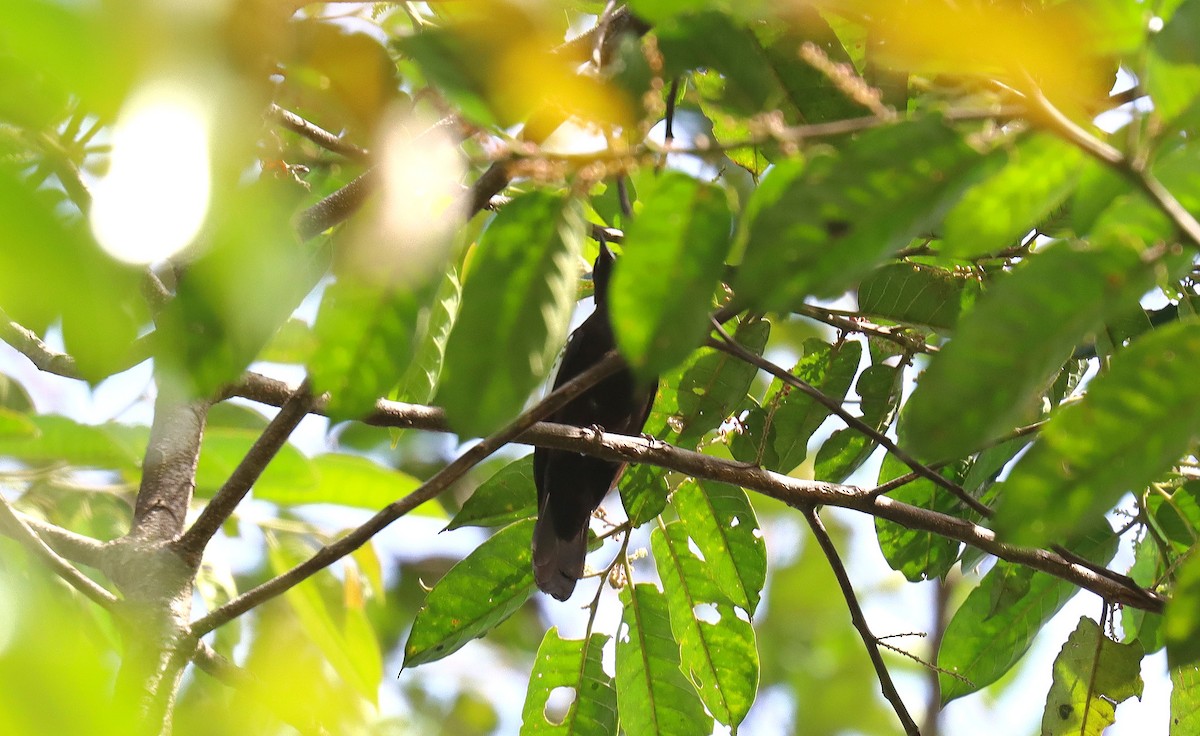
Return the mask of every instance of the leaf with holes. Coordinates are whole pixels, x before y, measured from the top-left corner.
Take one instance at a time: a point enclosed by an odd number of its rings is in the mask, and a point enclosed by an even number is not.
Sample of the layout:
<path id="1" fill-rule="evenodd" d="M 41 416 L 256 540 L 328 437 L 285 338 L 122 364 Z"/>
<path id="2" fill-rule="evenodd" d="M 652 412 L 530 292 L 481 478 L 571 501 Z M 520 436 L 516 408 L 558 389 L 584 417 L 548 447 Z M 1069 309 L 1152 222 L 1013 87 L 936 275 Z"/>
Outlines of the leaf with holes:
<path id="1" fill-rule="evenodd" d="M 759 662 L 753 627 L 747 618 L 742 618 L 714 582 L 703 561 L 690 550 L 687 530 L 681 522 L 672 522 L 663 529 L 655 529 L 651 537 L 654 556 L 667 598 L 672 632 L 679 643 L 683 670 L 695 687 L 705 705 L 719 722 L 734 728 L 745 718 L 755 698 L 759 676 Z"/>
<path id="2" fill-rule="evenodd" d="M 405 646 L 403 667 L 413 667 L 446 657 L 473 639 L 482 636 L 509 617 L 526 601 L 534 589 L 531 554 L 533 519 L 525 519 L 500 530 L 447 572 L 432 588 L 417 615 Z"/>
<path id="3" fill-rule="evenodd" d="M 602 650 L 610 637 L 594 633 L 588 640 L 568 640 L 561 637 L 556 626 L 546 632 L 535 658 L 522 715 L 521 736 L 540 734 L 568 734 L 574 736 L 609 736 L 617 731 L 617 698 L 613 679 L 604 672 L 601 661 Z M 549 701 L 553 691 L 559 688 L 571 689 L 574 698 L 564 714 L 551 714 Z"/>
<path id="4" fill-rule="evenodd" d="M 687 479 L 675 490 L 671 498 L 689 535 L 696 544 L 714 581 L 732 602 L 753 616 L 759 602 L 766 575 L 766 549 L 757 517 L 745 491 L 736 486 L 707 480 Z"/>
<path id="5" fill-rule="evenodd" d="M 1131 697 L 1141 697 L 1143 689 L 1140 671 L 1143 652 L 1140 643 L 1122 644 L 1108 639 L 1096 622 L 1084 616 L 1064 645 L 1053 665 L 1053 678 L 1042 720 L 1042 736 L 1100 736 L 1105 729 L 1114 723 L 1116 706 Z"/>
<path id="6" fill-rule="evenodd" d="M 666 598 L 653 584 L 637 584 L 621 590 L 620 597 L 624 607 L 616 648 L 616 677 L 617 699 L 621 722 L 626 733 L 659 736 L 707 736 L 712 732 L 713 724 L 695 691 L 680 670 L 680 649 L 672 634 Z"/>

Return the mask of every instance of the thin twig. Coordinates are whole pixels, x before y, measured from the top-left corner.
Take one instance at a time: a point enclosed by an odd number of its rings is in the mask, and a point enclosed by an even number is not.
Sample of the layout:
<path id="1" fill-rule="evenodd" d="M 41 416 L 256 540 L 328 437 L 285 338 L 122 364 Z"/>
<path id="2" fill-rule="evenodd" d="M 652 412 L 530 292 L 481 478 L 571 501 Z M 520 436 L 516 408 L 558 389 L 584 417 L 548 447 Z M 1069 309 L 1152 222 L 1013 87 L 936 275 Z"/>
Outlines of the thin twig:
<path id="1" fill-rule="evenodd" d="M 906 733 L 910 736 L 920 736 L 920 730 L 908 711 L 895 687 L 881 653 L 878 641 L 870 629 L 857 598 L 852 582 L 834 544 L 814 507 L 808 506 L 802 511 L 836 578 L 839 586 L 848 606 L 853 624 L 862 639 L 875 670 L 884 696 L 892 706 L 903 726 Z"/>
<path id="2" fill-rule="evenodd" d="M 15 512 L 4 497 L 0 494 L 0 521 L 13 530 L 13 536 L 34 555 L 47 564 L 58 576 L 93 601 L 106 608 L 111 608 L 119 602 L 117 597 L 84 574 L 56 552 L 29 527 Z"/>
<path id="3" fill-rule="evenodd" d="M 174 544 L 181 557 L 190 564 L 198 565 L 206 545 L 238 506 L 303 418 L 308 415 L 313 399 L 308 382 L 306 380 L 292 395 L 259 436 L 238 465 L 189 529 Z"/>
<path id="4" fill-rule="evenodd" d="M 52 549 L 58 554 L 71 561 L 95 567 L 102 567 L 106 546 L 102 542 L 87 536 L 81 535 L 56 525 L 18 511 L 13 510 L 14 515 Z M 0 524 L 0 527 L 8 528 L 5 524 Z"/>
<path id="5" fill-rule="evenodd" d="M 823 394 L 819 390 L 768 360 L 746 349 L 738 343 L 718 324 L 713 323 L 722 340 L 709 340 L 709 345 L 751 364 L 775 376 L 785 383 L 800 390 L 846 422 L 848 426 L 874 441 L 917 473 L 947 490 L 968 507 L 985 517 L 993 515 L 991 509 L 969 495 L 962 488 L 928 466 L 921 463 L 899 447 L 885 435 L 845 410 L 840 403 Z"/>
<path id="6" fill-rule="evenodd" d="M 363 545 L 380 531 L 421 504 L 436 497 L 470 469 L 499 449 L 527 431 L 532 426 L 619 368 L 621 359 L 614 349 L 600 362 L 558 388 L 507 426 L 479 442 L 433 476 L 415 491 L 386 507 L 365 523 L 335 542 L 322 548 L 313 557 L 279 576 L 247 592 L 195 622 L 192 627 L 193 636 L 199 637 L 270 598 L 280 594 Z"/>
<path id="7" fill-rule="evenodd" d="M 1165 599 L 1153 590 L 1126 586 L 1049 551 L 1011 545 L 998 540 L 994 532 L 972 521 L 900 502 L 860 487 L 793 478 L 752 465 L 727 460 L 680 448 L 659 440 L 596 432 L 592 429 L 542 422 L 530 426 L 515 442 L 590 455 L 615 462 L 632 462 L 663 467 L 693 477 L 715 480 L 758 492 L 800 509 L 813 504 L 842 507 L 892 521 L 913 530 L 929 532 L 964 543 L 1005 560 L 1045 572 L 1109 600 L 1152 612 L 1162 612 Z M 382 400 L 364 421 L 374 426 L 449 431 L 442 409 Z M 241 383 L 229 389 L 228 396 L 237 396 L 279 407 L 292 393 L 284 382 L 249 373 Z M 328 410 L 325 402 L 318 399 L 312 410 L 322 415 Z"/>
<path id="8" fill-rule="evenodd" d="M 288 129 L 306 138 L 327 150 L 344 156 L 352 160 L 365 162 L 371 157 L 368 150 L 351 143 L 296 114 L 272 103 L 269 108 L 269 114 Z"/>

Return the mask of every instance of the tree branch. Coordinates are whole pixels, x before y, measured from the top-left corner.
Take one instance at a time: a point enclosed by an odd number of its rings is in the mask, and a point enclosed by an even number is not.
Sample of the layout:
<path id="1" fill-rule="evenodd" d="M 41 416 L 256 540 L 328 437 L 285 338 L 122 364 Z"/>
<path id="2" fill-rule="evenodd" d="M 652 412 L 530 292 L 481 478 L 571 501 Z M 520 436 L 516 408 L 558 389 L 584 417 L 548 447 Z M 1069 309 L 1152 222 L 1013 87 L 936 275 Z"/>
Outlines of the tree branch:
<path id="1" fill-rule="evenodd" d="M 188 564 L 198 565 L 206 546 L 225 521 L 235 510 L 299 423 L 309 412 L 313 399 L 307 380 L 289 398 L 257 439 L 239 464 L 188 530 L 175 544 L 175 549 Z"/>
<path id="2" fill-rule="evenodd" d="M 840 404 L 809 384 L 777 365 L 746 349 L 729 336 L 719 324 L 713 323 L 722 340 L 709 339 L 709 345 L 770 373 L 789 385 L 800 390 L 846 422 L 848 426 L 880 445 L 915 472 L 947 490 L 965 505 L 985 517 L 993 515 L 991 509 L 967 494 L 963 488 L 917 460 L 900 448 L 885 435 L 848 412 Z"/>
<path id="3" fill-rule="evenodd" d="M 716 480 L 745 488 L 782 501 L 800 510 L 813 505 L 839 506 L 893 521 L 914 530 L 926 531 L 954 539 L 1006 560 L 1051 574 L 1110 601 L 1157 613 L 1163 611 L 1164 599 L 1157 593 L 1137 587 L 1129 587 L 1046 550 L 1019 547 L 998 541 L 994 532 L 971 521 L 875 495 L 869 488 L 797 479 L 760 468 L 683 449 L 658 440 L 595 432 L 590 429 L 539 421 L 513 440 L 518 443 L 572 451 L 614 461 L 648 464 L 667 468 L 694 477 Z M 412 428 L 434 431 L 450 431 L 439 408 L 380 400 L 365 422 L 374 426 Z M 292 393 L 285 383 L 250 373 L 242 383 L 230 389 L 228 394 L 276 406 L 281 405 Z M 327 408 L 325 402 L 317 399 L 312 411 L 323 414 Z"/>
<path id="4" fill-rule="evenodd" d="M 41 559 L 65 581 L 93 601 L 107 608 L 111 608 L 119 602 L 116 596 L 85 575 L 57 553 L 43 540 L 15 512 L 4 497 L 0 494 L 0 523 L 10 528 L 13 532 L 13 536 L 35 556 Z"/>
<path id="5" fill-rule="evenodd" d="M 187 400 L 173 395 L 164 382 L 160 382 L 148 444 L 143 465 L 143 472 L 128 538 L 142 541 L 163 542 L 174 540 L 182 532 L 195 484 L 195 475 L 209 401 L 195 399 Z"/>
<path id="6" fill-rule="evenodd" d="M 437 496 L 469 470 L 494 452 L 524 433 L 532 426 L 619 368 L 623 361 L 614 349 L 600 362 L 558 388 L 507 426 L 479 442 L 439 471 L 415 491 L 386 507 L 365 523 L 338 540 L 324 547 L 308 560 L 271 580 L 245 593 L 192 624 L 192 635 L 197 638 L 268 599 L 280 594 L 363 545 L 380 531 L 421 504 Z"/>
<path id="7" fill-rule="evenodd" d="M 95 567 L 102 567 L 107 546 L 93 538 L 75 533 L 64 528 L 13 509 L 13 515 L 58 554 L 71 561 Z M 0 525 L 14 537 L 21 533 L 18 526 L 0 521 Z"/>
<path id="8" fill-rule="evenodd" d="M 296 114 L 275 104 L 271 104 L 268 110 L 270 116 L 286 128 L 308 139 L 324 149 L 341 155 L 352 160 L 363 162 L 368 161 L 370 156 L 369 151 L 345 140 Z"/>
<path id="9" fill-rule="evenodd" d="M 834 544 L 814 507 L 808 506 L 802 511 L 837 580 L 850 612 L 852 622 L 863 641 L 877 675 L 883 694 L 892 706 L 903 726 L 906 733 L 910 736 L 920 736 L 920 730 L 908 711 L 895 687 L 882 656 L 877 639 L 871 631 L 859 603 L 851 580 Z"/>

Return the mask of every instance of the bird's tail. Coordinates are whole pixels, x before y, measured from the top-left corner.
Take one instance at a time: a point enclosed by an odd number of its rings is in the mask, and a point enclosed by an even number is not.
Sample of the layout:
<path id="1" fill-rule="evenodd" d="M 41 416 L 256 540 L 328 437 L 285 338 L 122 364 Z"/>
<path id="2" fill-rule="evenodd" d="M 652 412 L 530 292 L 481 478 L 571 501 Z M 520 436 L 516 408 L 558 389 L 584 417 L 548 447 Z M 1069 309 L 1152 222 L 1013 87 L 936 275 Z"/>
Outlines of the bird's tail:
<path id="1" fill-rule="evenodd" d="M 579 578 L 583 575 L 588 528 L 586 524 L 573 537 L 564 539 L 558 535 L 551 514 L 543 513 L 538 517 L 533 536 L 533 568 L 535 581 L 539 589 L 561 601 L 567 600 L 571 595 Z"/>

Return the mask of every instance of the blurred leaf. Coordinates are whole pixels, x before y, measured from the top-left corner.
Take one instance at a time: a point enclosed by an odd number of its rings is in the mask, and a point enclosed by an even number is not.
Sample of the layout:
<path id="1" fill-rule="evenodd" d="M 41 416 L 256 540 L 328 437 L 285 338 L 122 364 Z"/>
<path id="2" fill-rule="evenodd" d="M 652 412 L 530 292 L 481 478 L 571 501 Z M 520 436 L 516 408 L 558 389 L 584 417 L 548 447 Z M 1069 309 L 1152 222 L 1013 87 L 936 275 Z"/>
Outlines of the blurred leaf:
<path id="1" fill-rule="evenodd" d="M 410 363 L 422 294 L 401 287 L 360 283 L 348 278 L 340 278 L 326 289 L 314 328 L 318 346 L 308 365 L 315 392 L 330 392 L 330 416 L 333 421 L 363 417 L 372 411 L 378 398 L 387 394 Z"/>
<path id="2" fill-rule="evenodd" d="M 267 483 L 255 486 L 255 498 L 283 505 L 296 505 L 318 503 L 330 503 L 372 510 L 378 510 L 401 497 L 418 489 L 422 484 L 420 480 L 406 473 L 386 467 L 372 460 L 359 456 L 335 453 L 326 453 L 315 456 L 310 461 L 317 480 L 316 485 L 309 489 L 300 484 Z M 431 504 L 418 507 L 425 512 L 437 506 Z"/>
<path id="3" fill-rule="evenodd" d="M 1083 400 L 1062 408 L 1050 419 L 1027 454 L 1018 463 L 1000 487 L 1001 499 L 994 522 L 997 533 L 1019 545 L 1039 546 L 1068 534 L 1082 521 L 1113 506 L 1127 490 L 1143 488 L 1178 461 L 1200 435 L 1200 387 L 1195 380 L 1195 367 L 1200 360 L 1200 322 L 1192 321 L 1165 326 L 1142 337 L 1112 358 L 1110 369 L 1093 379 Z"/>
<path id="4" fill-rule="evenodd" d="M 176 294 L 157 318 L 155 367 L 169 380 L 193 396 L 208 396 L 237 378 L 258 355 L 319 278 L 323 266 L 313 259 L 311 249 L 298 243 L 290 223 L 297 193 L 277 181 L 263 180 L 233 189 L 215 204 L 208 247 L 181 275 Z"/>
<path id="5" fill-rule="evenodd" d="M 967 190 L 946 216 L 940 252 L 947 257 L 967 258 L 997 252 L 1017 244 L 1072 193 L 1085 157 L 1079 148 L 1048 133 L 1038 133 L 995 151 L 982 166 L 994 169 L 983 181 Z"/>
<path id="6" fill-rule="evenodd" d="M 78 219 L 68 220 L 57 213 L 46 192 L 34 192 L 6 165 L 0 167 L 0 218 L 7 224 L 0 236 L 0 307 L 9 318 L 41 335 L 52 322 L 62 319 L 63 340 L 75 359 L 75 369 L 93 384 L 122 368 L 139 329 L 148 315 L 138 287 L 140 274 L 135 268 L 118 263 L 102 252 Z"/>
<path id="7" fill-rule="evenodd" d="M 1183 550 L 1187 550 L 1200 539 L 1200 481 L 1192 480 L 1168 493 L 1164 490 L 1149 493 L 1145 506 L 1152 516 L 1155 524 L 1162 535 Z"/>
<path id="8" fill-rule="evenodd" d="M 347 601 L 341 584 L 329 569 L 325 569 L 286 591 L 285 596 L 295 611 L 307 635 L 319 647 L 335 670 L 367 701 L 376 703 L 382 675 L 382 657 L 372 628 L 359 602 Z M 280 538 L 268 532 L 268 557 L 275 575 L 281 574 L 311 557 L 312 551 L 293 537 Z"/>
<path id="9" fill-rule="evenodd" d="M 1196 112 L 1195 106 L 1200 93 L 1200 56 L 1193 41 L 1200 32 L 1200 2 L 1189 0 L 1180 4 L 1159 32 L 1152 37 L 1146 61 L 1146 90 L 1153 99 L 1155 113 L 1169 123 L 1188 113 L 1178 124 L 1185 125 L 1194 124 Z"/>
<path id="10" fill-rule="evenodd" d="M 257 430 L 222 427 L 211 427 L 206 430 L 202 439 L 200 457 L 196 474 L 196 492 L 198 497 L 209 497 L 224 484 L 249 451 L 262 432 Z M 317 490 L 319 477 L 311 461 L 292 444 L 286 443 L 278 451 L 254 485 L 255 498 L 267 500 L 276 495 L 286 499 L 301 496 L 308 490 Z"/>
<path id="11" fill-rule="evenodd" d="M 959 324 L 955 338 L 934 357 L 910 399 L 899 427 L 901 444 L 928 460 L 961 457 L 1008 431 L 1027 414 L 1079 342 L 1116 308 L 1135 303 L 1153 284 L 1154 274 L 1134 249 L 1119 246 L 1084 250 L 1070 243 L 1059 242 L 1041 252 L 985 293 Z"/>
<path id="12" fill-rule="evenodd" d="M 616 647 L 616 681 L 618 708 L 624 730 L 629 733 L 669 736 L 706 736 L 712 732 L 712 719 L 705 714 L 701 701 L 680 670 L 680 651 L 671 631 L 666 597 L 653 584 L 638 584 L 621 589 L 620 596 L 624 606 L 621 630 Z"/>
<path id="13" fill-rule="evenodd" d="M 952 130 L 935 117 L 868 130 L 845 146 L 839 155 L 818 156 L 802 167 L 796 162 L 784 162 L 769 173 L 748 203 L 739 236 L 747 249 L 735 285 L 736 294 L 763 309 L 786 309 L 796 306 L 807 296 L 833 297 L 869 271 L 878 262 L 935 223 L 969 183 L 965 176 L 979 156 Z"/>
<path id="14" fill-rule="evenodd" d="M 690 551 L 687 531 L 681 522 L 670 522 L 666 527 L 653 530 L 651 538 L 655 562 L 666 593 L 672 631 L 679 642 L 683 671 L 695 687 L 706 707 L 719 722 L 734 728 L 745 718 L 756 695 L 759 675 L 758 658 L 753 627 L 747 619 L 739 617 L 725 595 L 716 585 L 706 568 L 706 562 Z"/>
<path id="15" fill-rule="evenodd" d="M 521 734 L 556 734 L 563 733 L 581 736 L 606 736 L 617 732 L 617 699 L 613 679 L 603 671 L 600 655 L 610 636 L 593 633 L 588 640 L 569 640 L 561 638 L 556 627 L 550 627 L 538 650 L 533 669 L 529 677 L 529 686 L 523 711 Z M 550 695 L 555 688 L 567 688 L 573 691 L 574 698 L 565 714 L 555 718 L 548 712 Z"/>
<path id="16" fill-rule="evenodd" d="M 895 321 L 922 325 L 941 330 L 952 330 L 957 323 L 960 312 L 968 295 L 973 296 L 979 287 L 977 281 L 961 273 L 907 262 L 883 265 L 866 276 L 859 285 L 857 293 L 860 311 Z"/>
<path id="17" fill-rule="evenodd" d="M 1173 670 L 1193 666 L 1200 660 L 1200 555 L 1192 553 L 1178 569 L 1173 594 L 1167 605 L 1164 620 L 1164 631 L 1169 664 Z"/>
<path id="18" fill-rule="evenodd" d="M 979 586 L 972 590 L 947 626 L 937 662 L 938 666 L 948 672 L 940 677 L 942 703 L 973 693 L 995 682 L 1018 662 L 1047 621 L 1080 591 L 1076 586 L 1047 574 L 1001 560 L 984 577 Z M 1105 566 L 1116 552 L 1118 538 L 1101 518 L 1090 533 L 1079 542 L 1065 545 L 1073 552 L 1098 565 Z"/>
<path id="19" fill-rule="evenodd" d="M 312 326 L 302 320 L 292 317 L 282 324 L 258 356 L 257 360 L 288 364 L 307 364 L 316 350 L 318 342 Z"/>
<path id="20" fill-rule="evenodd" d="M 532 455 L 528 455 L 506 465 L 481 484 L 464 503 L 462 507 L 446 526 L 446 532 L 466 526 L 478 526 L 483 527 L 502 526 L 518 520 L 534 517 L 537 513 L 536 490 L 533 477 Z"/>
<path id="21" fill-rule="evenodd" d="M 689 537 L 695 542 L 714 581 L 728 599 L 752 617 L 758 605 L 765 582 L 767 566 L 766 549 L 757 517 L 745 491 L 736 486 L 705 480 L 688 479 L 677 487 L 671 497 Z"/>
<path id="22" fill-rule="evenodd" d="M 627 229 L 622 246 L 623 255 L 615 266 L 609 297 L 613 328 L 622 354 L 642 376 L 655 376 L 683 360 L 699 345 L 710 330 L 711 295 L 720 278 L 730 242 L 731 214 L 723 190 L 678 172 L 668 172 L 641 202 L 643 209 Z"/>
<path id="23" fill-rule="evenodd" d="M 481 636 L 513 614 L 526 600 L 534 590 L 531 554 L 533 519 L 524 519 L 501 529 L 455 566 L 434 585 L 417 615 L 405 646 L 403 667 L 408 668 L 435 661 L 451 654 L 473 639 Z"/>
<path id="24" fill-rule="evenodd" d="M 1170 711 L 1170 736 L 1184 736 L 1200 732 L 1200 665 L 1192 664 L 1170 668 L 1170 674 L 1172 685 Z"/>
<path id="25" fill-rule="evenodd" d="M 29 418 L 35 430 L 34 434 L 0 435 L 0 455 L 29 463 L 43 463 L 62 462 L 77 466 L 100 469 L 111 469 L 136 474 L 141 467 L 141 455 L 149 435 L 148 428 L 109 423 L 101 425 L 84 425 L 62 416 L 46 414 Z"/>
<path id="26" fill-rule="evenodd" d="M 426 404 L 431 401 L 435 393 L 441 373 L 447 342 L 458 313 L 462 290 L 457 269 L 449 268 L 424 316 L 420 339 L 413 358 L 399 385 L 392 395 L 392 399 L 408 403 Z"/>
<path id="27" fill-rule="evenodd" d="M 38 436 L 39 430 L 32 418 L 23 413 L 0 407 L 0 439 L 32 439 Z"/>
<path id="28" fill-rule="evenodd" d="M 1107 638 L 1095 622 L 1084 616 L 1068 639 L 1054 663 L 1054 676 L 1042 720 L 1042 736 L 1100 736 L 1107 727 L 1114 723 L 1116 706 L 1131 697 L 1141 698 L 1143 687 L 1140 671 L 1143 652 L 1138 644 L 1120 644 Z"/>
<path id="29" fill-rule="evenodd" d="M 576 265 L 582 245 L 582 223 L 576 202 L 547 192 L 537 191 L 518 197 L 504 207 L 484 233 L 473 256 L 459 316 L 447 344 L 438 401 L 445 407 L 448 421 L 459 433 L 469 436 L 485 435 L 516 416 L 535 387 L 545 378 L 563 344 L 575 298 Z"/>
<path id="30" fill-rule="evenodd" d="M 15 377 L 0 373 L 0 407 L 20 413 L 30 413 L 35 409 L 32 399 L 22 383 Z"/>
<path id="31" fill-rule="evenodd" d="M 875 526 L 881 551 L 889 566 L 902 573 L 911 582 L 943 577 L 958 559 L 960 542 L 928 531 L 910 529 L 900 524 L 876 517 Z M 951 515 L 960 512 L 960 503 L 947 491 L 925 478 L 919 477 L 901 487 L 889 492 L 887 496 L 893 500 Z M 879 475 L 879 483 L 883 484 L 912 471 L 909 467 L 890 453 L 884 456 Z"/>

